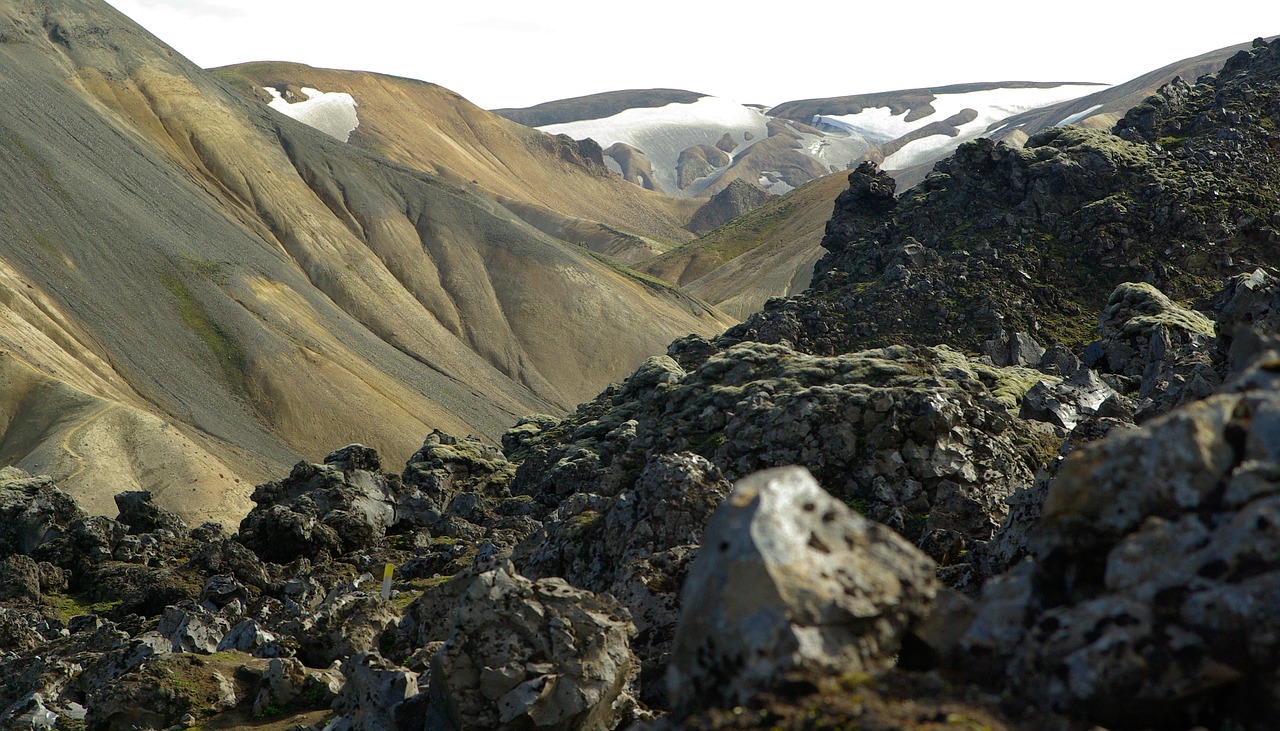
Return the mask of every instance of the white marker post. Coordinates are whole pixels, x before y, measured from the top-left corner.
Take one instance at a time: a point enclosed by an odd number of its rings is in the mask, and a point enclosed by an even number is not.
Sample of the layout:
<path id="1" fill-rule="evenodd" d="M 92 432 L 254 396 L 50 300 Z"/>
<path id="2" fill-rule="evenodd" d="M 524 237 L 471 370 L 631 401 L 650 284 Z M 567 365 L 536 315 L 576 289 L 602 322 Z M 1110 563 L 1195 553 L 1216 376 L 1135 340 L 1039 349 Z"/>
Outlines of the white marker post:
<path id="1" fill-rule="evenodd" d="M 390 596 L 392 582 L 392 578 L 394 569 L 392 563 L 387 563 L 384 570 L 384 574 L 381 592 L 381 596 L 383 600 L 388 600 Z"/>

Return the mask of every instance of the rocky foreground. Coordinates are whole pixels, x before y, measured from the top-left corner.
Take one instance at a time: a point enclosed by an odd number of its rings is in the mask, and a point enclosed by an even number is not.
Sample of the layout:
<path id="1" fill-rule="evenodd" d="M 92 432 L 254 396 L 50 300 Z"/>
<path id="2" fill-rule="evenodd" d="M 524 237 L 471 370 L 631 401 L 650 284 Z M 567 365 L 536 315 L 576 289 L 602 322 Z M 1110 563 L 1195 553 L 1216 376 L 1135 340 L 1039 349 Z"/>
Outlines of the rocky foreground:
<path id="1" fill-rule="evenodd" d="M 1264 266 L 1232 267 L 1272 253 L 1280 199 L 1270 195 L 1280 119 L 1280 44 L 1261 43 L 1194 87 L 1174 84 L 1119 124 L 1124 140 L 1066 129 L 1020 152 L 976 142 L 904 200 L 874 167 L 856 170 L 832 221 L 814 292 L 771 308 L 716 341 L 687 337 L 567 417 L 529 416 L 494 445 L 435 431 L 401 470 L 388 470 L 374 450 L 352 444 L 253 491 L 254 508 L 233 533 L 216 523 L 191 527 L 138 491 L 117 495 L 117 517 L 87 515 L 50 479 L 6 469 L 0 478 L 0 719 L 9 728 L 616 729 L 1274 729 L 1280 721 L 1280 280 Z M 974 252 L 923 235 L 969 209 Z M 1094 243 L 1108 252 L 1078 292 L 1061 294 Z M 1177 208 L 1207 178 L 1229 203 Z M 1183 251 L 1156 257 L 1151 232 L 1166 232 Z M 1088 345 L 1066 338 L 1098 315 Z M 1270 219 L 1224 217 L 1246 205 Z M 940 202 L 932 219 L 918 209 L 930 195 Z"/>

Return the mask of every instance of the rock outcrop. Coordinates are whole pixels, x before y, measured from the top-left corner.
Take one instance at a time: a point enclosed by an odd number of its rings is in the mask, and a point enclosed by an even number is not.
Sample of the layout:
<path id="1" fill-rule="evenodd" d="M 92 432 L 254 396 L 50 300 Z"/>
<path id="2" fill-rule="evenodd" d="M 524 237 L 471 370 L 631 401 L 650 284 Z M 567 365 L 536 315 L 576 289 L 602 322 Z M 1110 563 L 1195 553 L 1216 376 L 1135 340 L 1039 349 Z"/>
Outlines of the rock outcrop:
<path id="1" fill-rule="evenodd" d="M 782 468 L 758 473 L 742 480 L 712 518 L 705 543 L 686 580 L 681 616 L 667 677 L 670 698 L 679 712 L 699 711 L 711 706 L 742 704 L 793 672 L 865 672 L 891 666 L 905 634 L 928 615 L 936 588 L 933 562 L 899 535 L 856 514 L 826 492 L 802 468 Z"/>

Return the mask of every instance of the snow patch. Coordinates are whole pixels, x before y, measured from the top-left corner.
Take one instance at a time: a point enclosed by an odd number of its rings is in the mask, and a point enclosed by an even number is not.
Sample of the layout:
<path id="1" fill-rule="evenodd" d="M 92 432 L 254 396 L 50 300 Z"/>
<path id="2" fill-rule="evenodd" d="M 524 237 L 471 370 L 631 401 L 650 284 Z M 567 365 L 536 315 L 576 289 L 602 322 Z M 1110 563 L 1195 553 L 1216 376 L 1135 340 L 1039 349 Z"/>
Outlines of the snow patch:
<path id="1" fill-rule="evenodd" d="M 358 127 L 359 121 L 356 109 L 358 105 L 351 94 L 343 92 L 324 92 L 304 86 L 301 90 L 308 98 L 303 101 L 291 103 L 284 99 L 280 91 L 272 87 L 263 87 L 272 97 L 270 107 L 292 118 L 344 142 L 348 141 L 351 133 Z"/>
<path id="2" fill-rule="evenodd" d="M 931 123 L 944 120 L 965 109 L 972 109 L 978 112 L 978 117 L 961 129 L 979 126 L 984 130 L 992 124 L 1023 112 L 1074 99 L 1104 89 L 1106 85 L 1069 84 L 1047 88 L 1004 88 L 954 94 L 938 94 L 931 104 L 935 112 L 910 122 L 906 121 L 909 112 L 894 114 L 889 107 L 868 108 L 852 115 L 815 115 L 814 123 L 861 133 L 869 139 L 885 143 Z"/>
<path id="3" fill-rule="evenodd" d="M 863 114 L 873 111 L 878 113 L 870 119 L 881 133 L 894 129 L 904 130 L 894 138 L 935 121 L 945 120 L 965 108 L 976 110 L 978 115 L 973 121 L 960 125 L 956 136 L 932 135 L 909 143 L 883 161 L 882 168 L 888 170 L 905 169 L 938 157 L 966 142 L 983 135 L 993 124 L 1025 112 L 1077 98 L 1107 87 L 1101 85 L 1073 84 L 1047 88 L 1008 88 L 958 94 L 939 95 L 932 103 L 936 113 L 910 123 L 905 122 L 906 115 L 888 115 L 889 109 L 864 110 Z M 857 123 L 862 114 L 840 116 L 836 121 L 852 125 Z"/>
<path id="4" fill-rule="evenodd" d="M 670 194 L 694 194 L 693 188 L 679 193 L 675 172 L 679 155 L 683 150 L 700 144 L 715 145 L 727 132 L 736 138 L 742 138 L 744 132 L 750 132 L 756 141 L 766 139 L 768 119 L 758 107 L 743 105 L 731 100 L 717 97 L 703 97 L 693 103 L 674 103 L 659 107 L 628 109 L 610 117 L 542 126 L 537 129 L 552 135 L 565 134 L 575 139 L 592 138 L 605 149 L 619 141 L 641 150 L 650 161 L 660 184 Z M 751 142 L 737 148 L 731 156 L 735 158 L 751 146 Z"/>
<path id="5" fill-rule="evenodd" d="M 1104 105 L 1099 104 L 1077 113 L 1069 116 L 1056 123 L 1054 126 L 1065 126 L 1079 121 L 1092 114 Z"/>
<path id="6" fill-rule="evenodd" d="M 757 181 L 757 184 L 766 191 L 775 195 L 782 195 L 795 189 L 795 188 L 780 178 L 781 173 L 777 171 L 764 171 Z"/>

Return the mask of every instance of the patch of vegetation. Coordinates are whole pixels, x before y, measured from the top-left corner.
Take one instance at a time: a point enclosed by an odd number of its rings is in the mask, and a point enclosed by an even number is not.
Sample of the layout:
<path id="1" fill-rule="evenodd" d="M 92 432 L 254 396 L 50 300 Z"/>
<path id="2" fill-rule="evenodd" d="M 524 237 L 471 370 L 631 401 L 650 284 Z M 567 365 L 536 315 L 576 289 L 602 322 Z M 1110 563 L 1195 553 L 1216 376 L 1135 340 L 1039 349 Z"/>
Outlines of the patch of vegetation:
<path id="1" fill-rule="evenodd" d="M 163 281 L 173 297 L 179 314 L 184 324 L 212 352 L 228 381 L 243 393 L 249 389 L 246 374 L 247 368 L 247 360 L 243 351 L 227 331 L 218 324 L 210 320 L 190 290 L 182 280 L 167 274 Z"/>
<path id="2" fill-rule="evenodd" d="M 58 594 L 46 595 L 46 599 L 55 611 L 66 621 L 73 617 L 92 614 L 99 615 L 104 615 L 109 613 L 121 604 L 119 600 L 95 602 L 89 602 L 81 595 L 72 596 Z"/>
<path id="3" fill-rule="evenodd" d="M 221 286 L 227 284 L 227 277 L 223 267 L 225 263 L 202 258 L 192 253 L 184 252 L 179 255 L 177 266 L 180 273 L 188 277 L 199 277 Z"/>
<path id="4" fill-rule="evenodd" d="M 1182 146 L 1189 138 L 1189 136 L 1162 136 L 1156 140 L 1156 144 L 1162 148 L 1168 150 L 1173 150 Z"/>

